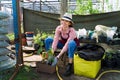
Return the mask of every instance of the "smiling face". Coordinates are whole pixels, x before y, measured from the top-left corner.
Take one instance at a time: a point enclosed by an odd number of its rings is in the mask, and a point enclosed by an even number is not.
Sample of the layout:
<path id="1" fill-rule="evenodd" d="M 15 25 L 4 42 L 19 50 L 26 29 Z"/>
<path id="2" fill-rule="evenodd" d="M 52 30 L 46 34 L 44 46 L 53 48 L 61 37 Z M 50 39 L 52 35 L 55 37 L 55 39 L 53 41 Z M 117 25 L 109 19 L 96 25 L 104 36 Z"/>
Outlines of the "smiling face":
<path id="1" fill-rule="evenodd" d="M 63 19 L 60 20 L 61 27 L 62 25 L 63 30 L 67 30 L 71 24 L 71 22 Z"/>

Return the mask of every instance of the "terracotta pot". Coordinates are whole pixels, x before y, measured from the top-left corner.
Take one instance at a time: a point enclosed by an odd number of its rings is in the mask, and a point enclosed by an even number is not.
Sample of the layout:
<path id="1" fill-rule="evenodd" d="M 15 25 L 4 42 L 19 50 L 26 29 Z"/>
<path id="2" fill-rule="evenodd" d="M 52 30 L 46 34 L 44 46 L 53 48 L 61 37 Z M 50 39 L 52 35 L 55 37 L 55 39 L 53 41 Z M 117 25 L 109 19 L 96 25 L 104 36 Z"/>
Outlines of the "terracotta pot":
<path id="1" fill-rule="evenodd" d="M 22 38 L 22 46 L 26 46 L 27 45 L 26 40 L 26 38 Z"/>
<path id="2" fill-rule="evenodd" d="M 15 41 L 14 40 L 10 40 L 10 44 L 13 45 L 15 44 Z"/>

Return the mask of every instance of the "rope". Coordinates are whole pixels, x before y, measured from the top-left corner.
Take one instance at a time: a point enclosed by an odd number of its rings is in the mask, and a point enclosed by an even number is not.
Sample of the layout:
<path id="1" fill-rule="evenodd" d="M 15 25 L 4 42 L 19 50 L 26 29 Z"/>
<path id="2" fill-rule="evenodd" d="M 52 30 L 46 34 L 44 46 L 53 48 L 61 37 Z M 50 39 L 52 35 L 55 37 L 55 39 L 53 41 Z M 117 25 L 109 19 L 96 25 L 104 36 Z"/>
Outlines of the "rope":
<path id="1" fill-rule="evenodd" d="M 107 70 L 109 71 L 105 71 L 100 74 L 96 79 L 96 80 L 100 80 L 101 76 L 103 76 L 105 73 L 114 72 L 120 73 L 120 71 L 118 70 Z"/>
<path id="2" fill-rule="evenodd" d="M 56 72 L 59 79 L 59 80 L 63 80 L 58 71 L 58 66 L 56 64 Z"/>

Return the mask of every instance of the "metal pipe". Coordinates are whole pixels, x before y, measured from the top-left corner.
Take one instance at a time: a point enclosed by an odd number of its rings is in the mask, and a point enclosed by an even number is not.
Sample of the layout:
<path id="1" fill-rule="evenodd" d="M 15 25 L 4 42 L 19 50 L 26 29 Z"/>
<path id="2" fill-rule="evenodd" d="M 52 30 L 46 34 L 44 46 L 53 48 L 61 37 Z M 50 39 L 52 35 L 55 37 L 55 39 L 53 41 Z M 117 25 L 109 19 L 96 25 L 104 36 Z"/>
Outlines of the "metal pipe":
<path id="1" fill-rule="evenodd" d="M 19 4 L 19 0 L 12 0 L 13 16 L 13 20 L 14 28 L 15 42 L 16 58 L 17 59 L 16 63 L 16 67 L 15 70 L 13 74 L 10 78 L 9 80 L 13 80 L 16 75 L 18 72 L 21 66 L 22 66 L 23 66 L 23 57 L 22 52 L 22 48 L 21 44 L 22 46 L 21 37 L 21 31 L 20 22 L 21 24 L 20 19 L 20 11 Z M 22 64 L 22 65 L 21 65 L 21 64 Z"/>
<path id="2" fill-rule="evenodd" d="M 13 14 L 13 20 L 14 28 L 15 42 L 15 46 L 16 54 L 17 62 L 16 60 L 17 64 L 23 64 L 23 57 L 22 52 L 22 48 L 21 44 L 22 46 L 21 37 L 21 26 L 20 17 L 20 13 L 19 0 L 12 0 Z"/>

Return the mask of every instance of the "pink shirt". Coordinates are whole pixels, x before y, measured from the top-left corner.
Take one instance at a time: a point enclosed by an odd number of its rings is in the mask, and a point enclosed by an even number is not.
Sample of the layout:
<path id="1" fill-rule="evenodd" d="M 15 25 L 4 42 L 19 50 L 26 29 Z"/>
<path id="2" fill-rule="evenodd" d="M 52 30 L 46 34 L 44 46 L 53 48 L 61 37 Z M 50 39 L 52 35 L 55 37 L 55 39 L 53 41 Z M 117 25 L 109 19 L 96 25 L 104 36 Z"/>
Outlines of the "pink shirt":
<path id="1" fill-rule="evenodd" d="M 55 36 L 54 36 L 54 40 L 53 41 L 52 47 L 54 51 L 57 49 L 57 45 L 59 40 L 61 40 L 61 35 L 64 39 L 67 39 L 67 41 L 61 51 L 63 53 L 67 51 L 68 48 L 68 43 L 70 40 L 74 40 L 77 36 L 76 35 L 75 29 L 71 27 L 67 31 L 63 31 L 61 26 L 58 26 L 55 31 Z M 68 36 L 68 33 L 69 33 L 69 36 Z M 68 37 L 69 37 L 69 38 Z M 68 38 L 68 39 L 67 38 Z"/>

